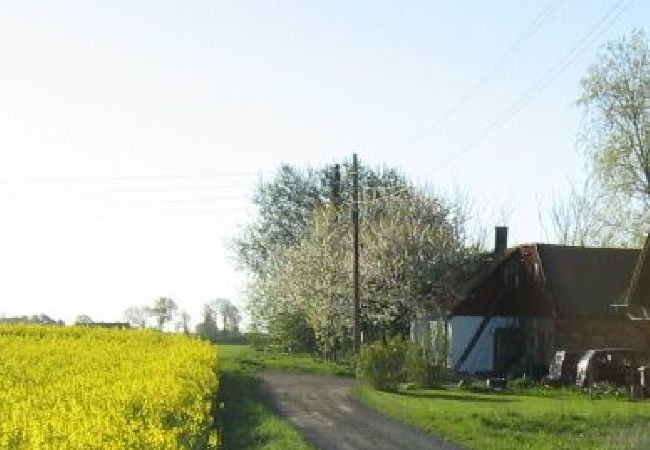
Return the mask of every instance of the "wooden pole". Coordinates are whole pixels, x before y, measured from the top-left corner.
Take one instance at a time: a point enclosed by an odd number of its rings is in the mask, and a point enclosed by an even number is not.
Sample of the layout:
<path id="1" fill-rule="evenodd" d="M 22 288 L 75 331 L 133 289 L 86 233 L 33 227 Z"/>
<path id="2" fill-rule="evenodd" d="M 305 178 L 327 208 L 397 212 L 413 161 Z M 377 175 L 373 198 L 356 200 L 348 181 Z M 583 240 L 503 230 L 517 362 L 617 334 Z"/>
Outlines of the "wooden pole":
<path id="1" fill-rule="evenodd" d="M 360 312 L 361 314 L 360 299 L 359 272 L 359 188 L 358 184 L 359 178 L 359 171 L 357 154 L 353 153 L 353 193 L 352 211 L 353 233 L 353 274 L 354 296 L 353 325 L 354 336 L 353 337 L 353 349 L 355 353 L 359 353 L 361 341 L 360 336 L 361 332 L 360 327 Z"/>

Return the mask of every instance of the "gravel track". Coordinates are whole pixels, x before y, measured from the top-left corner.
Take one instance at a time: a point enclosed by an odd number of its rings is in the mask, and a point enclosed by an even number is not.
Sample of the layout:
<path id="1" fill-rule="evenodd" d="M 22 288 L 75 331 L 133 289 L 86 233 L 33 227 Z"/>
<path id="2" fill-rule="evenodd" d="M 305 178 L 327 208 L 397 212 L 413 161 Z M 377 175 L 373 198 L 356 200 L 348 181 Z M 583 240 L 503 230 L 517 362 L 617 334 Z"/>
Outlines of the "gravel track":
<path id="1" fill-rule="evenodd" d="M 327 450 L 404 449 L 412 450 L 429 449 L 461 449 L 459 447 L 384 416 L 362 404 L 354 398 L 351 392 L 356 382 L 350 379 L 308 374 L 298 374 L 282 372 L 264 372 L 261 376 L 262 380 L 261 391 L 279 415 L 292 423 L 307 441 L 319 449 Z"/>

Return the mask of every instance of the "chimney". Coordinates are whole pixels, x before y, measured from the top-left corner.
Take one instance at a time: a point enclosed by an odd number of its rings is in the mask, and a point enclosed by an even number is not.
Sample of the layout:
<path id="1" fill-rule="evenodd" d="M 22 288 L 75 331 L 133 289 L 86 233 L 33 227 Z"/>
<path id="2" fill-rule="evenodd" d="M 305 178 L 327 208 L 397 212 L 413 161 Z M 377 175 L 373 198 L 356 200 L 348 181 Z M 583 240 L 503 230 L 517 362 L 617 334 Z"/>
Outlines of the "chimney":
<path id="1" fill-rule="evenodd" d="M 504 226 L 495 226 L 495 245 L 494 254 L 499 255 L 505 252 L 508 246 L 508 227 Z"/>

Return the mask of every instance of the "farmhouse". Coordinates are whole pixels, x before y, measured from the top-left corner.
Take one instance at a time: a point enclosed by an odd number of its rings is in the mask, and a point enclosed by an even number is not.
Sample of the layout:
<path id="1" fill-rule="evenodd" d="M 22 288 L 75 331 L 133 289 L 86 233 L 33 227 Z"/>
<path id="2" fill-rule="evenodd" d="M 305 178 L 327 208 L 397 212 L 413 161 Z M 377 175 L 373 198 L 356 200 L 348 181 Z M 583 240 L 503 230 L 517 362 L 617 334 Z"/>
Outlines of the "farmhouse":
<path id="1" fill-rule="evenodd" d="M 444 313 L 449 355 L 448 364 L 458 371 L 469 373 L 486 372 L 504 374 L 511 370 L 544 370 L 556 350 L 581 351 L 592 348 L 617 347 L 650 348 L 650 336 L 647 325 L 631 318 L 627 312 L 640 309 L 637 299 L 633 307 L 617 308 L 616 304 L 624 303 L 631 293 L 632 279 L 635 274 L 634 294 L 642 287 L 647 289 L 648 264 L 642 271 L 640 255 L 648 252 L 634 249 L 592 248 L 542 244 L 528 244 L 507 248 L 507 227 L 497 227 L 495 251 L 472 277 L 453 293 L 454 303 Z M 439 304 L 450 304 L 441 300 Z"/>

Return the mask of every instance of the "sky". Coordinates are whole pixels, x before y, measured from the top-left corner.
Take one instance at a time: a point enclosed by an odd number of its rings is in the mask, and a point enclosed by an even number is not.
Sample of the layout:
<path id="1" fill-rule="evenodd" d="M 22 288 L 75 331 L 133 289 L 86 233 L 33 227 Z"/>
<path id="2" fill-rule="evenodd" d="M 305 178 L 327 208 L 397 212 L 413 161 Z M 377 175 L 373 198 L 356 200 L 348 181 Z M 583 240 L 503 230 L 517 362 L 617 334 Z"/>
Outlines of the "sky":
<path id="1" fill-rule="evenodd" d="M 538 218 L 552 200 L 584 177 L 584 159 L 577 146 L 583 112 L 574 104 L 580 93 L 579 82 L 605 42 L 650 24 L 650 2 L 642 0 L 418 1 L 163 1 L 0 1 L 0 315 L 45 314 L 69 322 L 82 313 L 96 320 L 117 321 L 128 306 L 151 304 L 159 296 L 170 296 L 197 321 L 203 303 L 220 296 L 243 306 L 244 275 L 238 272 L 227 243 L 256 214 L 250 199 L 260 178 L 267 179 L 282 162 L 314 167 L 339 162 L 356 151 L 364 164 L 397 167 L 419 184 L 443 191 L 458 186 L 470 193 L 477 205 L 510 227 L 510 243 L 547 240 Z"/>

